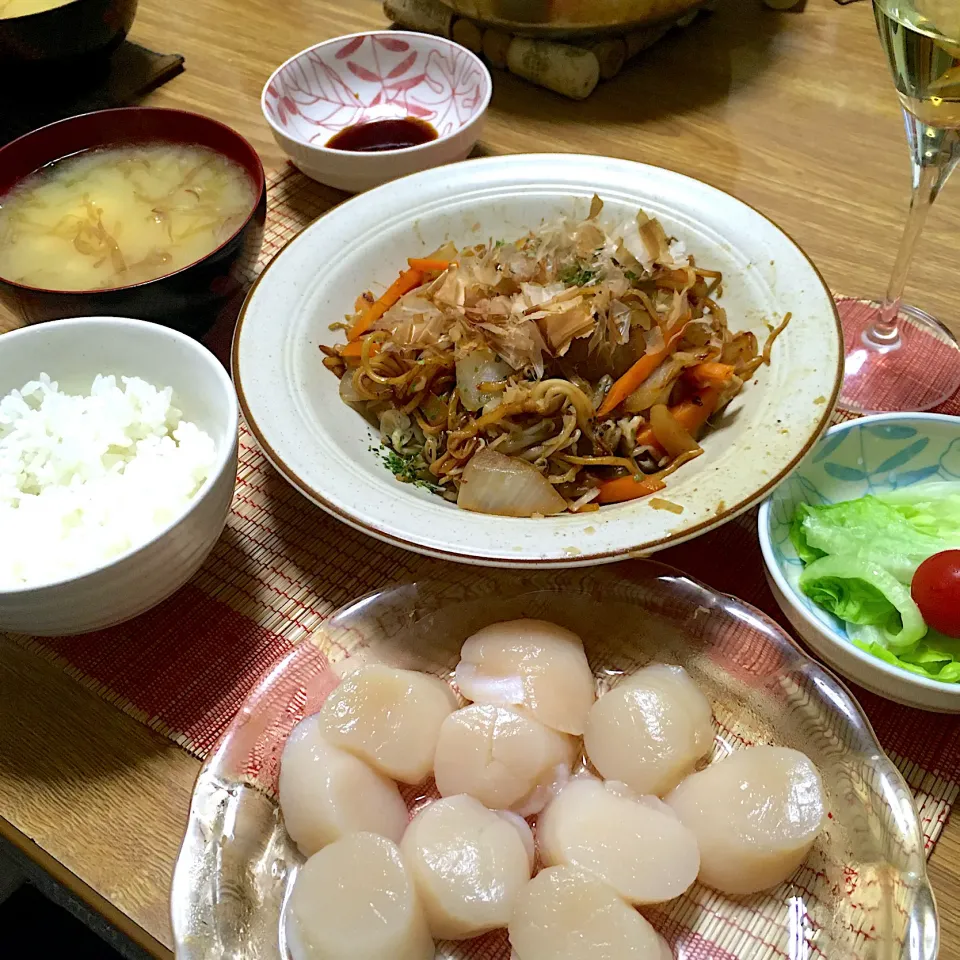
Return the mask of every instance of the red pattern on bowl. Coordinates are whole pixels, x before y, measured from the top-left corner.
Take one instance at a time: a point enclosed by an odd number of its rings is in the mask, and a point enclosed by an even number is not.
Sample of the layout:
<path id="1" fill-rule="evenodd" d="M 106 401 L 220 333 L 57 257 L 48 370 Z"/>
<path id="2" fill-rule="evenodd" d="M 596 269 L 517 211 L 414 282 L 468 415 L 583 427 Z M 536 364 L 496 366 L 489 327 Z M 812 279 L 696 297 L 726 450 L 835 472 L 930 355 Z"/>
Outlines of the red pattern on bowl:
<path id="1" fill-rule="evenodd" d="M 323 145 L 338 131 L 358 123 L 415 116 L 432 124 L 441 138 L 455 134 L 483 112 L 490 95 L 490 76 L 472 53 L 437 37 L 389 31 L 345 37 L 313 47 L 284 64 L 269 81 L 262 103 L 269 119 L 288 136 L 305 144 Z"/>

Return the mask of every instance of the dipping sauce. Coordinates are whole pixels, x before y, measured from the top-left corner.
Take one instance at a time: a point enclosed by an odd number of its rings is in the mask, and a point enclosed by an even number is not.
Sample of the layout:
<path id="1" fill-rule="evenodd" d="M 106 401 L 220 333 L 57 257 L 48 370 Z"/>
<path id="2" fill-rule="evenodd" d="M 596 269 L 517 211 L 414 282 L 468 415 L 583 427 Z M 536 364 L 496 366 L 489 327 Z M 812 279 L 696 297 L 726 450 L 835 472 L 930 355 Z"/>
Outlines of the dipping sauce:
<path id="1" fill-rule="evenodd" d="M 407 148 L 429 142 L 437 139 L 438 134 L 434 127 L 425 121 L 412 117 L 380 120 L 351 125 L 338 132 L 324 145 L 329 148 L 354 152 L 377 152 Z"/>
<path id="2" fill-rule="evenodd" d="M 242 166 L 206 147 L 169 143 L 149 143 L 94 150 L 60 160 L 29 175 L 0 200 L 0 277 L 30 286 L 60 290 L 94 290 L 134 285 L 168 275 L 208 255 L 242 227 L 256 203 L 254 184 Z"/>

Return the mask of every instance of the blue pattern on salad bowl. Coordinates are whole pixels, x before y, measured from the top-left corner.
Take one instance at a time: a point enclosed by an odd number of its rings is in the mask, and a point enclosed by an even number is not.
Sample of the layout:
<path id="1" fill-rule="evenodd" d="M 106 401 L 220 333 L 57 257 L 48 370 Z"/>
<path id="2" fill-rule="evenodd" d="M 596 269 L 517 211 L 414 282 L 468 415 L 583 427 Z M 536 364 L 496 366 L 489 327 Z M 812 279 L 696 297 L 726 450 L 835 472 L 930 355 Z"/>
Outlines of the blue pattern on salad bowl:
<path id="1" fill-rule="evenodd" d="M 960 418 L 940 414 L 898 413 L 870 416 L 833 426 L 798 467 L 760 507 L 758 531 L 769 584 L 782 610 L 796 630 L 821 658 L 845 677 L 880 695 L 907 705 L 945 712 L 960 713 L 960 684 L 947 683 L 912 673 L 861 650 L 850 641 L 844 622 L 820 607 L 798 589 L 798 582 L 804 566 L 790 538 L 790 524 L 799 503 L 821 506 L 901 489 L 923 483 L 960 480 Z"/>

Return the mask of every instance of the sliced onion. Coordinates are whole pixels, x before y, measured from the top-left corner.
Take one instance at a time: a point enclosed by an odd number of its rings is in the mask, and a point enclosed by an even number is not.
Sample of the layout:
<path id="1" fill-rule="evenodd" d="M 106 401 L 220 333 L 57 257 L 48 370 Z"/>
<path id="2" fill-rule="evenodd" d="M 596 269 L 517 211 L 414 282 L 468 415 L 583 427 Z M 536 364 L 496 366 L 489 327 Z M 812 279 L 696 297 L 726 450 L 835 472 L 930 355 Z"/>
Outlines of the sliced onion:
<path id="1" fill-rule="evenodd" d="M 656 439 L 671 457 L 676 457 L 683 453 L 701 450 L 700 446 L 692 436 L 677 420 L 666 406 L 662 404 L 656 404 L 650 410 L 650 425 Z"/>
<path id="2" fill-rule="evenodd" d="M 420 409 L 427 420 L 431 425 L 435 425 L 441 421 L 446 419 L 448 408 L 448 404 L 429 392 L 420 403 Z"/>
<path id="3" fill-rule="evenodd" d="M 464 470 L 457 500 L 458 507 L 472 511 L 501 516 L 524 517 L 555 515 L 566 510 L 566 501 L 534 466 L 520 459 L 502 454 L 495 450 L 484 449 L 473 457 Z"/>
<path id="4" fill-rule="evenodd" d="M 624 409 L 629 413 L 644 413 L 653 406 L 664 401 L 669 395 L 674 383 L 683 371 L 685 365 L 683 361 L 675 357 L 671 357 L 661 363 L 651 374 L 627 399 L 624 404 Z"/>
<path id="5" fill-rule="evenodd" d="M 489 348 L 479 347 L 461 356 L 456 362 L 457 386 L 461 402 L 468 411 L 478 411 L 490 399 L 490 395 L 480 390 L 480 384 L 501 382 L 507 379 L 514 371 L 508 364 L 501 360 Z"/>
<path id="6" fill-rule="evenodd" d="M 756 336 L 752 332 L 744 331 L 734 336 L 732 340 L 723 345 L 720 356 L 720 362 L 735 366 L 753 359 L 759 354 L 758 343 Z"/>
<path id="7" fill-rule="evenodd" d="M 431 253 L 427 255 L 426 259 L 444 260 L 451 261 L 455 260 L 459 254 L 456 246 L 452 241 L 448 241 Z"/>
<path id="8" fill-rule="evenodd" d="M 508 455 L 518 454 L 525 450 L 542 443 L 555 434 L 556 428 L 552 420 L 546 419 L 538 421 L 532 425 L 510 433 L 497 445 L 498 452 Z"/>
<path id="9" fill-rule="evenodd" d="M 354 380 L 354 371 L 349 368 L 339 380 L 339 394 L 342 400 L 347 403 L 356 403 L 368 399 L 360 395 L 356 388 Z"/>
<path id="10" fill-rule="evenodd" d="M 644 337 L 645 343 L 645 352 L 650 353 L 661 352 L 666 346 L 663 333 L 659 326 L 654 326 L 646 332 Z"/>
<path id="11" fill-rule="evenodd" d="M 615 299 L 610 303 L 608 314 L 616 330 L 618 344 L 624 344 L 628 342 L 630 338 L 631 326 L 631 308 L 621 301 Z"/>

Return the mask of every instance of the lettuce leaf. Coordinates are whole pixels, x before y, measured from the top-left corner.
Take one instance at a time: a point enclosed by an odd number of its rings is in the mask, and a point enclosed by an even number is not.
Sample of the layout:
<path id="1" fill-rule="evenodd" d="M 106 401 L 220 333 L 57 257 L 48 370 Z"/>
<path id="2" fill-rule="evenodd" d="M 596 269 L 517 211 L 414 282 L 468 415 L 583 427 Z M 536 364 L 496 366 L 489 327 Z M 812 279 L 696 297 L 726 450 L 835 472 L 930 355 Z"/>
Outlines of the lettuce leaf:
<path id="1" fill-rule="evenodd" d="M 895 508 L 919 532 L 943 539 L 960 540 L 960 481 L 937 481 L 928 483 L 923 483 L 876 495 L 878 500 Z"/>
<path id="2" fill-rule="evenodd" d="M 790 539 L 800 559 L 805 563 L 809 563 L 826 555 L 824 551 L 816 548 L 809 543 L 805 528 L 805 524 L 808 518 L 816 517 L 816 511 L 825 508 L 817 508 L 805 503 L 801 503 L 796 507 L 789 530 Z"/>
<path id="3" fill-rule="evenodd" d="M 894 651 L 909 651 L 926 635 L 927 627 L 908 589 L 883 567 L 855 553 L 842 556 L 824 556 L 807 565 L 799 578 L 799 587 L 815 603 L 849 624 L 873 626 L 879 631 L 879 641 Z"/>
<path id="4" fill-rule="evenodd" d="M 910 594 L 910 584 L 918 566 L 930 556 L 943 550 L 960 548 L 960 482 L 938 480 L 825 506 L 799 504 L 792 519 L 789 537 L 805 566 L 799 581 L 800 590 L 820 606 L 845 622 L 849 639 L 861 649 L 912 672 L 947 682 L 960 682 L 960 642 L 929 630 Z"/>
<path id="5" fill-rule="evenodd" d="M 879 642 L 853 638 L 854 645 L 868 653 L 890 664 L 913 673 L 942 682 L 955 683 L 960 682 L 960 657 L 951 654 L 949 650 L 938 646 L 936 639 L 928 645 L 928 638 L 921 642 L 913 653 L 899 656 Z M 956 643 L 949 638 L 943 637 L 946 641 Z"/>
<path id="6" fill-rule="evenodd" d="M 928 557 L 953 545 L 944 535 L 932 534 L 921 528 L 928 523 L 916 524 L 904 513 L 918 510 L 912 505 L 895 505 L 873 496 L 866 496 L 860 499 L 819 507 L 803 504 L 798 507 L 791 526 L 791 539 L 801 559 L 806 563 L 827 555 L 858 555 L 866 561 L 882 566 L 902 583 L 909 584 L 917 568 Z M 960 544 L 960 526 L 952 539 Z"/>

